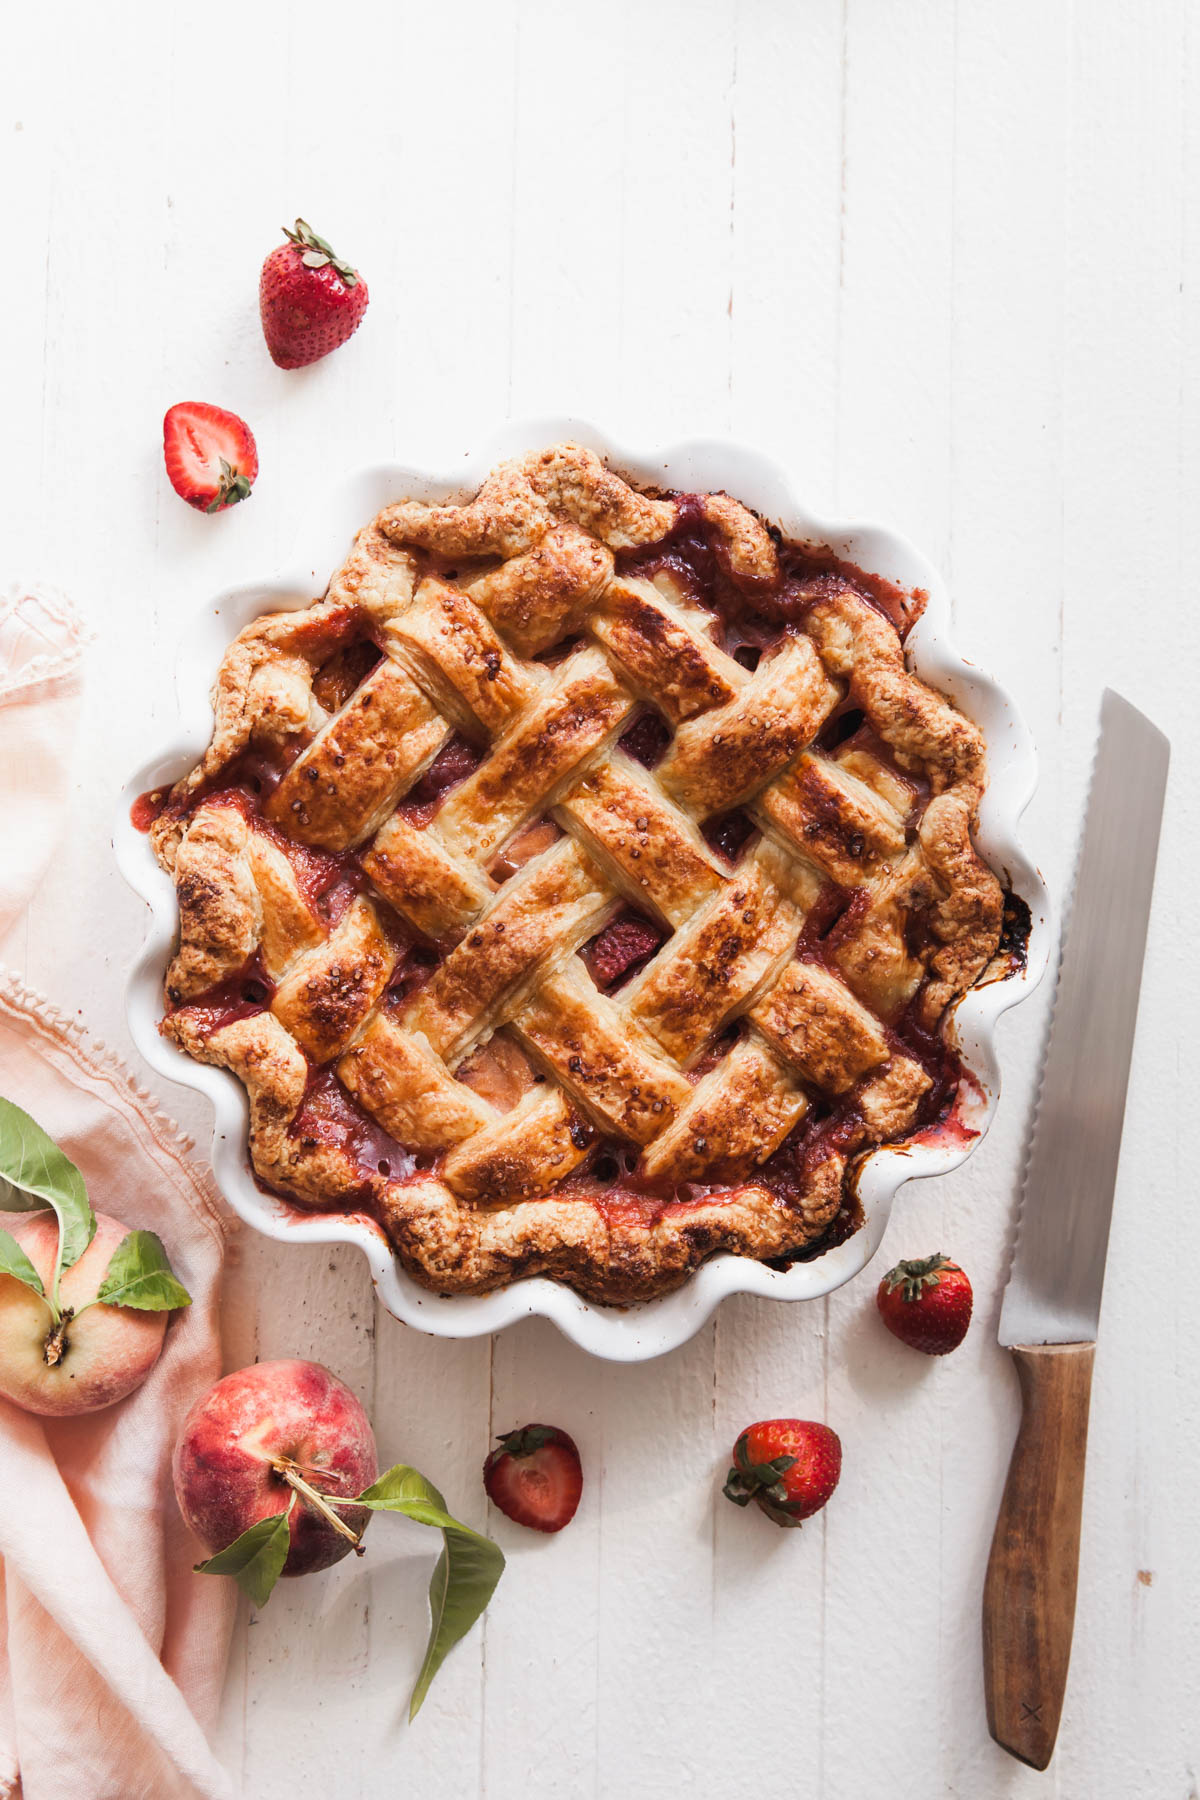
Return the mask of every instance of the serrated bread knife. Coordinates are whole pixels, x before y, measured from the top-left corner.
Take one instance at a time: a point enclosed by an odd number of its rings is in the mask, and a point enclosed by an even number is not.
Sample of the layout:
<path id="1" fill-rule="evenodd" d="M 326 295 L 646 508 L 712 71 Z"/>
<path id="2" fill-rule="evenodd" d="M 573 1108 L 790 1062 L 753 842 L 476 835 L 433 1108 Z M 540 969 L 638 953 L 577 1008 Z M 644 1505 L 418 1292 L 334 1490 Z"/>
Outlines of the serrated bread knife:
<path id="1" fill-rule="evenodd" d="M 1046 1769 L 1054 1749 L 1065 1691 L 1073 1628 L 1090 1389 L 1111 1214 L 1169 757 L 1169 743 L 1160 731 L 1116 693 L 1107 690 L 1101 707 L 1101 727 L 1070 925 L 1066 934 L 1040 1097 L 1026 1172 L 1017 1242 L 1000 1318 L 999 1341 L 1012 1351 L 1021 1387 L 1022 1415 L 991 1547 L 983 1598 L 984 1669 L 988 1725 L 997 1743 L 1033 1768 Z"/>

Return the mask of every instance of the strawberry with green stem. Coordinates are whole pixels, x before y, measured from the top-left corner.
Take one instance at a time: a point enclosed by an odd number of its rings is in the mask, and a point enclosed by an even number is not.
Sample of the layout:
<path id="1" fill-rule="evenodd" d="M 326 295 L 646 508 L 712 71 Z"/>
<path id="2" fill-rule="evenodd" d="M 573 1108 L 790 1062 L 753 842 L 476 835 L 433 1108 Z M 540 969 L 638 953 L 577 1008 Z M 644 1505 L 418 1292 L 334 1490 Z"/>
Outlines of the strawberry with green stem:
<path id="1" fill-rule="evenodd" d="M 297 218 L 294 229 L 283 228 L 286 241 L 267 256 L 260 275 L 260 312 L 263 331 L 272 360 L 281 368 L 294 369 L 315 363 L 348 340 L 359 327 L 369 301 L 367 285 L 360 273 L 335 253 L 328 241 L 318 235 L 303 219 Z"/>
<path id="2" fill-rule="evenodd" d="M 797 1526 L 825 1506 L 836 1487 L 841 1474 L 842 1450 L 840 1439 L 834 1430 L 819 1422 L 786 1418 L 760 1421 L 743 1430 L 735 1444 L 732 1464 L 722 1491 L 727 1499 L 744 1508 L 752 1502 L 778 1526 Z"/>
<path id="3" fill-rule="evenodd" d="M 972 1316 L 973 1294 L 970 1281 L 961 1267 L 939 1252 L 924 1259 L 901 1261 L 884 1276 L 877 1292 L 877 1307 L 887 1328 L 903 1342 L 926 1355 L 945 1355 L 957 1348 L 965 1337 Z"/>

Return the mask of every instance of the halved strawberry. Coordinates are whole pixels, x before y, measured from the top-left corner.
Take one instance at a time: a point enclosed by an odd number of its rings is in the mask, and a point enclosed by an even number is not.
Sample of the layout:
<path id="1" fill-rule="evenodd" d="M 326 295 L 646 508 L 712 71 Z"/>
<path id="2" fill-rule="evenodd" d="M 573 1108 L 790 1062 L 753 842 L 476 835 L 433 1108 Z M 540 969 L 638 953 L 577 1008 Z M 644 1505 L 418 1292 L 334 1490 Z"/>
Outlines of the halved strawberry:
<path id="1" fill-rule="evenodd" d="M 163 422 L 164 456 L 167 474 L 176 492 L 193 507 L 208 513 L 222 511 L 248 497 L 259 469 L 255 440 L 248 426 L 238 415 L 203 402 L 181 402 L 168 409 Z"/>
<path id="2" fill-rule="evenodd" d="M 500 1436 L 499 1447 L 490 1453 L 484 1464 L 484 1483 L 490 1499 L 514 1522 L 548 1534 L 561 1530 L 575 1514 L 582 1492 L 583 1478 L 578 1449 L 569 1435 L 559 1429 L 539 1424 L 530 1424 Z"/>

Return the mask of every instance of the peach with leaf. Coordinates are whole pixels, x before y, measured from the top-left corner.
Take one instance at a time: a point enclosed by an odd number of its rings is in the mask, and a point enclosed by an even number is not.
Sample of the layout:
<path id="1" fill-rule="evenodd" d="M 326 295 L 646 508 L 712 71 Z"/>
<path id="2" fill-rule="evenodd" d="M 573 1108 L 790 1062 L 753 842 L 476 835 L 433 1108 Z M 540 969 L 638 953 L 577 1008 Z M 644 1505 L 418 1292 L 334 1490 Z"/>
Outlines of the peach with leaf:
<path id="1" fill-rule="evenodd" d="M 154 1232 L 133 1230 L 105 1213 L 93 1213 L 80 1171 L 27 1113 L 0 1097 L 0 1212 L 13 1216 L 11 1229 L 0 1229 L 0 1393 L 28 1411 L 51 1417 L 94 1412 L 123 1399 L 143 1382 L 160 1355 L 171 1310 L 190 1304 L 190 1295 L 174 1276 L 162 1243 Z"/>
<path id="2" fill-rule="evenodd" d="M 409 1718 L 416 1714 L 443 1659 L 485 1610 L 505 1565 L 503 1555 L 493 1542 L 448 1515 L 441 1493 L 410 1465 L 397 1464 L 378 1476 L 375 1440 L 366 1412 L 349 1388 L 322 1365 L 291 1358 L 255 1364 L 225 1377 L 196 1402 L 185 1423 L 172 1463 L 176 1495 L 186 1523 L 214 1553 L 197 1567 L 198 1574 L 231 1576 L 257 1607 L 265 1605 L 281 1576 L 299 1576 L 325 1569 L 351 1552 L 363 1555 L 362 1536 L 373 1512 L 394 1512 L 441 1532 L 443 1545 L 429 1587 L 431 1625 L 425 1655 L 410 1699 Z"/>
<path id="3" fill-rule="evenodd" d="M 361 1556 L 361 1535 L 371 1517 L 367 1508 L 345 1505 L 377 1478 L 378 1468 L 374 1434 L 364 1409 L 350 1389 L 322 1365 L 295 1359 L 260 1362 L 224 1377 L 192 1406 L 175 1451 L 173 1466 L 176 1495 L 187 1523 L 202 1541 L 218 1550 L 262 1522 L 287 1513 L 286 1552 L 279 1574 L 295 1577 L 329 1567 L 354 1549 Z"/>

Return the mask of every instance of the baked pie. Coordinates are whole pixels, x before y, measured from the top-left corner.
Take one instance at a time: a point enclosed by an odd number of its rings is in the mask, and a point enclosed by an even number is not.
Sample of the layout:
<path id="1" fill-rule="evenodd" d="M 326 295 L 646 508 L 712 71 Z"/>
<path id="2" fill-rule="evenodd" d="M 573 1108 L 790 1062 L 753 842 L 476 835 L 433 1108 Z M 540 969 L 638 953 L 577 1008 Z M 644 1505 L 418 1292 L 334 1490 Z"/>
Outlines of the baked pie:
<path id="1" fill-rule="evenodd" d="M 477 1292 L 543 1273 L 600 1302 L 632 1302 L 666 1292 L 716 1252 L 782 1262 L 817 1252 L 855 1228 L 854 1171 L 868 1151 L 910 1137 L 947 1113 L 963 1073 L 943 1032 L 950 1009 L 998 958 L 1006 897 L 971 842 L 986 769 L 977 728 L 905 667 L 904 640 L 924 601 L 811 545 L 787 541 L 729 495 L 643 491 L 579 446 L 560 445 L 500 466 L 466 504 L 395 503 L 364 529 L 322 600 L 253 622 L 228 649 L 215 686 L 213 738 L 200 763 L 167 794 L 146 796 L 140 817 L 177 892 L 181 940 L 166 977 L 165 1034 L 194 1058 L 232 1070 L 250 1096 L 250 1157 L 258 1181 L 300 1207 L 369 1215 L 414 1279 L 441 1293 Z"/>

